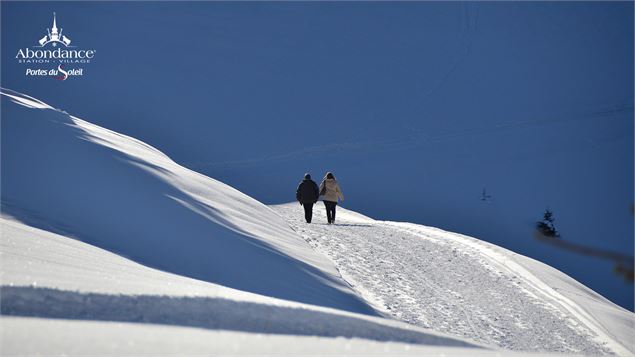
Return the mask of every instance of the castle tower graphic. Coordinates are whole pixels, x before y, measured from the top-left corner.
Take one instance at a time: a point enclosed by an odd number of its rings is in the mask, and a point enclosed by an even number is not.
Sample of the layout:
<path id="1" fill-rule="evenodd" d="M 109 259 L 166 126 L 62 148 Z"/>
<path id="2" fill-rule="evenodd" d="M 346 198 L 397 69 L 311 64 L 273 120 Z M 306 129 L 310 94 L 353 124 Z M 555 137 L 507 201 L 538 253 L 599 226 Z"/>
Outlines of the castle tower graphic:
<path id="1" fill-rule="evenodd" d="M 51 29 L 47 28 L 47 35 L 38 41 L 41 47 L 45 46 L 46 44 L 51 43 L 53 47 L 57 46 L 57 43 L 60 43 L 67 47 L 72 42 L 69 38 L 62 34 L 62 29 L 60 27 L 59 32 L 56 23 L 56 15 L 54 11 L 53 16 L 53 23 Z"/>

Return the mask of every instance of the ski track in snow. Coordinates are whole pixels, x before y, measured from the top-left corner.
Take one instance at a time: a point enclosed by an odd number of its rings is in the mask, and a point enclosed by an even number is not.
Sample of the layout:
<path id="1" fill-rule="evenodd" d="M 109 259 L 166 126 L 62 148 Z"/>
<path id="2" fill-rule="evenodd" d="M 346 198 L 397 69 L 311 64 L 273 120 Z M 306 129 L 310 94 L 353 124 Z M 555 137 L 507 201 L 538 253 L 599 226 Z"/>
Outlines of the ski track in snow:
<path id="1" fill-rule="evenodd" d="M 593 319 L 574 303 L 559 294 L 505 255 L 497 252 L 476 239 L 415 224 L 380 221 L 360 217 L 338 208 L 337 224 L 328 226 L 321 203 L 315 206 L 313 224 L 305 224 L 299 204 L 285 204 L 272 207 L 317 251 L 329 257 L 349 284 L 378 310 L 387 316 L 419 326 L 436 330 L 480 343 L 520 351 L 582 353 L 590 355 L 609 354 L 632 355 L 629 351 L 606 335 Z"/>

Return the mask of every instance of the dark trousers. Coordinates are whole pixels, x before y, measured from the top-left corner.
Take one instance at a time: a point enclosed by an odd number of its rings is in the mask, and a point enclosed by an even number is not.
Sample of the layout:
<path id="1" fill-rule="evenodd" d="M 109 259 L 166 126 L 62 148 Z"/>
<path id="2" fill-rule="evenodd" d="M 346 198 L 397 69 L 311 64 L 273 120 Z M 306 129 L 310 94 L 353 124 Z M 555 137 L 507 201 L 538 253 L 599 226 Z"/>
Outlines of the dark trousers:
<path id="1" fill-rule="evenodd" d="M 329 201 L 323 201 L 325 205 L 328 223 L 330 223 L 334 222 L 335 218 L 337 202 Z"/>
<path id="2" fill-rule="evenodd" d="M 307 223 L 311 223 L 312 217 L 313 202 L 305 202 L 301 204 L 304 206 L 305 218 Z"/>

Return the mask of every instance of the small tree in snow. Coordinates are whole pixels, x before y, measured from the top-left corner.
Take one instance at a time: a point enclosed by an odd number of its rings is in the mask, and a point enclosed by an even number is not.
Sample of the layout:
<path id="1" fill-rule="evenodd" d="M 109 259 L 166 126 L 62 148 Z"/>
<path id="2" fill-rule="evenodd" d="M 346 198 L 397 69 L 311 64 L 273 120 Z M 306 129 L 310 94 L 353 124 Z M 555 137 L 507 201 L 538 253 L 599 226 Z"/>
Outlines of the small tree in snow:
<path id="1" fill-rule="evenodd" d="M 554 217 L 553 212 L 548 209 L 544 212 L 542 221 L 536 223 L 535 237 L 540 240 L 556 247 L 578 254 L 609 260 L 615 263 L 614 271 L 631 283 L 635 282 L 634 260 L 633 256 L 619 252 L 599 248 L 568 241 L 565 239 L 555 239 L 561 238 L 554 225 Z M 632 213 L 635 214 L 635 203 L 631 208 Z"/>
<path id="2" fill-rule="evenodd" d="M 547 237 L 556 238 L 560 236 L 555 227 L 554 223 L 555 219 L 551 210 L 546 209 L 543 215 L 543 219 L 537 222 L 536 225 L 537 230 L 543 235 Z"/>

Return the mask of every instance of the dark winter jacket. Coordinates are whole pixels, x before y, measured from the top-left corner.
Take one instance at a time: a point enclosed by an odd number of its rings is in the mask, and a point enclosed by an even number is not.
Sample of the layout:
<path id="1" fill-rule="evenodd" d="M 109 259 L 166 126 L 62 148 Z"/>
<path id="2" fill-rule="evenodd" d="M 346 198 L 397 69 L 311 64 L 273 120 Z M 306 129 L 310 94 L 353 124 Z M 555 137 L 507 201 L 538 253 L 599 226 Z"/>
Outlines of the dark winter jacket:
<path id="1" fill-rule="evenodd" d="M 296 199 L 301 203 L 316 203 L 318 199 L 319 195 L 319 189 L 317 185 L 313 180 L 309 179 L 304 179 L 299 185 L 296 191 Z"/>

